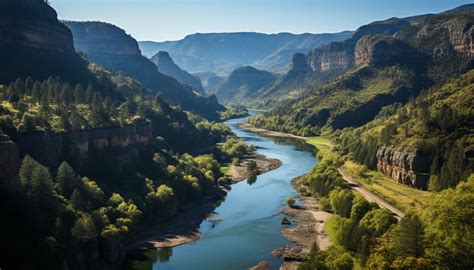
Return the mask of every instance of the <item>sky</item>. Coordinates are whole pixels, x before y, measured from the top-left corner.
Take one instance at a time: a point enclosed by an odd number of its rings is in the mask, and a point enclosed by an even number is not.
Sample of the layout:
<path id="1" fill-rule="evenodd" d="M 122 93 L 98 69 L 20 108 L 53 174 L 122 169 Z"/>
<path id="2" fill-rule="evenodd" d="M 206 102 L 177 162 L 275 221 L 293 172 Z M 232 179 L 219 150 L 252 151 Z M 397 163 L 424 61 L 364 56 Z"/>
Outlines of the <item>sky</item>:
<path id="1" fill-rule="evenodd" d="M 60 19 L 84 21 L 102 21 L 112 23 L 124 29 L 137 40 L 151 40 L 155 41 L 178 40 L 189 34 L 197 33 L 222 32 L 251 32 L 274 33 L 284 32 L 299 33 L 332 33 L 347 30 L 354 30 L 360 26 L 377 20 L 381 20 L 392 17 L 404 17 L 428 13 L 435 13 L 473 2 L 458 0 L 50 0 L 51 5 L 57 10 Z"/>

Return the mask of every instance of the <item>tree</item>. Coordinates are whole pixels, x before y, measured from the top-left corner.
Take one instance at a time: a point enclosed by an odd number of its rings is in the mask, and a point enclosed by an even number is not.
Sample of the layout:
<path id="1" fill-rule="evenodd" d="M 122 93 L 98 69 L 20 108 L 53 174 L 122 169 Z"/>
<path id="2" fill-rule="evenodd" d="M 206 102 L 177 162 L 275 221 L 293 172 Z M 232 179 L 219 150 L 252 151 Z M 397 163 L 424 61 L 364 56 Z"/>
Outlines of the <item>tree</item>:
<path id="1" fill-rule="evenodd" d="M 66 162 L 64 162 L 66 161 L 62 162 L 58 169 L 56 177 L 56 182 L 57 180 L 59 190 L 61 194 L 68 198 L 72 195 L 73 191 L 79 186 L 79 180 L 71 166 Z"/>
<path id="2" fill-rule="evenodd" d="M 338 214 L 344 217 L 350 217 L 352 205 L 352 202 L 354 198 L 354 195 L 352 191 L 345 189 L 337 189 L 330 192 L 329 197 L 332 210 L 337 214 Z"/>
<path id="3" fill-rule="evenodd" d="M 39 103 L 41 98 L 41 84 L 37 81 L 36 81 L 33 86 L 32 91 L 32 97 L 33 101 Z"/>
<path id="4" fill-rule="evenodd" d="M 60 101 L 67 106 L 71 104 L 73 101 L 73 94 L 71 88 L 71 86 L 67 83 L 63 85 L 63 86 L 60 93 Z"/>
<path id="5" fill-rule="evenodd" d="M 96 238 L 97 234 L 96 228 L 90 215 L 86 214 L 81 214 L 81 216 L 77 219 L 72 228 L 72 235 L 74 240 L 80 243 L 85 243 L 93 240 Z"/>
<path id="6" fill-rule="evenodd" d="M 19 174 L 23 190 L 24 190 L 25 194 L 29 195 L 31 191 L 31 181 L 33 172 L 35 168 L 39 165 L 31 156 L 27 155 L 26 155 L 22 161 L 21 168 L 20 166 Z"/>
<path id="7" fill-rule="evenodd" d="M 77 84 L 74 90 L 74 100 L 76 104 L 81 104 L 85 102 L 85 95 L 84 90 L 81 84 Z"/>
<path id="8" fill-rule="evenodd" d="M 397 241 L 394 248 L 397 255 L 401 257 L 410 257 L 419 258 L 424 255 L 424 226 L 420 219 L 418 215 L 414 213 L 407 213 L 404 218 L 400 221 L 397 232 Z"/>
<path id="9" fill-rule="evenodd" d="M 474 264 L 474 230 L 472 230 L 472 224 L 474 224 L 474 174 L 471 175 L 466 182 L 462 182 L 454 189 L 447 189 L 432 197 L 421 215 L 425 225 L 426 245 L 425 251 L 427 257 L 433 261 L 442 268 L 451 269 L 471 269 Z"/>
<path id="10" fill-rule="evenodd" d="M 51 207 L 53 200 L 54 191 L 52 178 L 48 169 L 43 166 L 38 164 L 33 171 L 31 177 L 31 193 L 30 197 L 32 204 L 42 209 L 47 209 Z"/>
<path id="11" fill-rule="evenodd" d="M 70 202 L 73 207 L 76 211 L 85 211 L 87 208 L 87 204 L 80 190 L 79 189 L 75 189 L 72 194 L 70 200 Z"/>

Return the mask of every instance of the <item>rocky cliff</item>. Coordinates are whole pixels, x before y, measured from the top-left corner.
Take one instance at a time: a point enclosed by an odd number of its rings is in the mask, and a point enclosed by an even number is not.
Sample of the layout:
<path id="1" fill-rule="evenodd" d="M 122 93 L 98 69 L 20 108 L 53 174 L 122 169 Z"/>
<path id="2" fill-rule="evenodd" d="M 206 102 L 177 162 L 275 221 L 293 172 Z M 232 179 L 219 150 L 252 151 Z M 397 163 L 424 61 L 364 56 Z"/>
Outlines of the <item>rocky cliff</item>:
<path id="1" fill-rule="evenodd" d="M 182 82 L 191 86 L 197 90 L 203 92 L 203 87 L 200 79 L 183 70 L 177 65 L 174 62 L 168 53 L 163 51 L 160 51 L 150 59 L 158 67 L 158 71 L 166 75 L 174 78 Z"/>
<path id="2" fill-rule="evenodd" d="M 4 134 L 0 128 L 0 189 L 5 190 L 12 192 L 18 191 L 20 186 L 20 182 L 18 176 L 18 172 L 20 164 L 19 159 L 19 153 L 17 145 L 10 139 L 8 135 Z"/>
<path id="3" fill-rule="evenodd" d="M 39 0 L 4 0 L 0 2 L 0 57 L 2 60 L 0 64 L 0 81 L 7 82 L 14 80 L 19 77 L 31 76 L 34 78 L 42 79 L 51 76 L 58 76 L 78 82 L 87 79 L 87 65 L 75 53 L 73 42 L 72 35 L 68 28 L 58 21 L 56 12 L 45 1 Z"/>
<path id="4" fill-rule="evenodd" d="M 390 147 L 382 146 L 377 150 L 377 169 L 385 175 L 399 183 L 409 185 L 417 188 L 426 189 L 428 183 L 429 177 L 430 161 L 428 156 L 418 151 L 398 150 Z"/>
<path id="5" fill-rule="evenodd" d="M 112 70 L 125 73 L 128 76 L 135 78 L 146 87 L 154 91 L 159 91 L 166 100 L 173 104 L 179 105 L 185 110 L 191 111 L 211 120 L 219 119 L 218 111 L 222 111 L 226 109 L 218 104 L 215 99 L 194 93 L 192 87 L 183 84 L 171 77 L 165 75 L 159 72 L 155 64 L 148 59 L 141 55 L 137 41 L 123 30 L 111 24 L 100 22 L 65 22 L 73 33 L 76 50 L 84 52 L 91 61 L 102 65 Z"/>
<path id="6" fill-rule="evenodd" d="M 151 125 L 147 123 L 143 123 L 130 126 L 113 128 L 76 131 L 65 133 L 41 132 L 28 133 L 14 136 L 14 139 L 23 153 L 31 155 L 34 159 L 51 168 L 57 168 L 62 161 L 66 160 L 76 168 L 82 167 L 82 162 L 93 154 L 108 149 L 117 149 L 122 150 L 118 155 L 117 159 L 121 164 L 117 164 L 118 167 L 131 162 L 134 154 L 133 146 L 145 145 L 149 143 L 153 137 Z"/>
<path id="7" fill-rule="evenodd" d="M 377 66 L 390 65 L 398 63 L 412 62 L 423 61 L 423 57 L 418 52 L 402 41 L 394 38 L 380 35 L 371 35 L 367 36 L 364 36 L 358 40 L 355 49 L 355 65 L 372 65 Z"/>

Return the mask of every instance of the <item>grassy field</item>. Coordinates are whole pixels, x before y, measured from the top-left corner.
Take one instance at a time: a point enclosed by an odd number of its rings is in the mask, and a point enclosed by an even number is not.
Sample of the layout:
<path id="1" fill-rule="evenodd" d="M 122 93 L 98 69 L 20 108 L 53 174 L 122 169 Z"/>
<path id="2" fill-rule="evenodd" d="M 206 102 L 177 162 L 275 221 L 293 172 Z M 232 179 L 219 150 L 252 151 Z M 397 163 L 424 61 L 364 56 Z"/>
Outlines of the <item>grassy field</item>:
<path id="1" fill-rule="evenodd" d="M 388 202 L 401 210 L 405 210 L 411 208 L 419 208 L 429 201 L 432 194 L 431 192 L 419 190 L 405 185 L 399 184 L 388 178 L 378 171 L 369 170 L 361 174 L 361 166 L 351 161 L 347 161 L 344 165 L 344 171 L 348 173 L 352 177 L 354 181 L 368 190 L 381 197 Z"/>
<path id="2" fill-rule="evenodd" d="M 317 136 L 313 137 L 302 137 L 305 141 L 307 143 L 314 146 L 320 150 L 331 150 L 334 145 L 330 140 L 320 136 Z"/>

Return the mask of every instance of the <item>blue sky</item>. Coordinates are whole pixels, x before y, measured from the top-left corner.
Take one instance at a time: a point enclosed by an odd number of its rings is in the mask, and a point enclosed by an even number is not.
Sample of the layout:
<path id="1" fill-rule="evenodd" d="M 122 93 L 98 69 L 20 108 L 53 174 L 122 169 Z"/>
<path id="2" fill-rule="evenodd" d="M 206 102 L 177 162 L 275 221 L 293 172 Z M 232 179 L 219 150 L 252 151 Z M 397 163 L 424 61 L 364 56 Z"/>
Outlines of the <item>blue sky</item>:
<path id="1" fill-rule="evenodd" d="M 426 13 L 434 13 L 472 2 L 456 0 L 50 0 L 51 4 L 57 11 L 61 19 L 76 20 L 95 20 L 109 22 L 117 25 L 124 29 L 138 40 L 153 40 L 158 41 L 182 39 L 185 35 L 194 33 L 250 31 L 268 33 L 288 32 L 301 33 L 307 32 L 312 33 L 335 32 L 346 30 L 353 30 L 360 26 L 375 20 L 385 19 L 391 17 L 402 17 Z"/>

